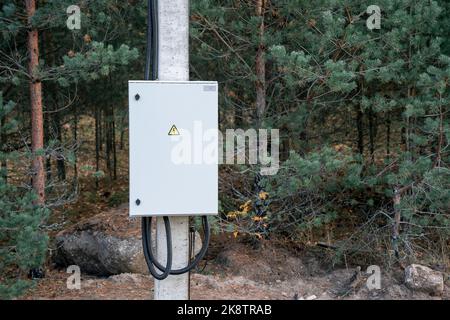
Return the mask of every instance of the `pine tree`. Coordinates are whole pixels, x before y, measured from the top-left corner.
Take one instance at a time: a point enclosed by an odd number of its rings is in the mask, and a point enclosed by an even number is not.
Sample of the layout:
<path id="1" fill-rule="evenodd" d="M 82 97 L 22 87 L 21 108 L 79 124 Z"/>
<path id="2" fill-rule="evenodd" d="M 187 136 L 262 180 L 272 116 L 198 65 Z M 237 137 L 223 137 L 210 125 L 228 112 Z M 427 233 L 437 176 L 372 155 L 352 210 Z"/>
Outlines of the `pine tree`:
<path id="1" fill-rule="evenodd" d="M 66 0 L 37 1 L 36 11 L 29 10 L 30 19 L 25 19 L 27 6 L 33 2 L 7 0 L 0 4 L 0 90 L 5 100 L 14 100 L 15 104 L 9 102 L 2 106 L 1 124 L 1 165 L 3 173 L 0 182 L 0 296 L 11 297 L 20 294 L 29 283 L 25 280 L 29 269 L 40 267 L 46 256 L 47 237 L 43 231 L 50 208 L 59 207 L 75 197 L 78 191 L 76 154 L 80 143 L 76 135 L 77 121 L 81 116 L 93 114 L 94 104 L 103 110 L 112 110 L 112 115 L 107 118 L 110 134 L 108 143 L 115 151 L 115 114 L 113 108 L 122 107 L 126 93 L 127 80 L 135 77 L 129 75 L 142 68 L 132 62 L 136 61 L 144 46 L 145 34 L 141 34 L 140 30 L 145 30 L 145 6 L 141 5 L 129 8 L 129 4 L 109 1 L 81 2 L 82 22 L 80 30 L 69 30 L 66 24 L 68 16 L 66 10 L 74 2 Z M 38 182 L 30 165 L 39 161 L 40 165 L 45 158 L 45 201 L 42 193 L 38 198 L 30 182 Z M 31 134 L 37 121 L 30 121 L 33 109 L 44 115 L 33 118 L 44 122 L 41 140 Z M 73 122 L 74 141 L 63 141 L 62 125 Z M 67 175 L 66 164 L 74 165 L 73 181 L 66 181 Z M 27 35 L 33 36 L 33 47 L 27 48 Z M 20 167 L 28 163 L 31 170 L 17 171 Z M 57 165 L 58 175 L 52 176 L 53 162 Z M 40 90 L 42 98 L 33 101 Z M 31 54 L 35 49 L 39 49 L 39 56 Z M 33 90 L 23 90 L 31 85 Z M 35 188 L 41 194 L 42 188 Z M 29 67 L 29 57 L 33 58 Z M 29 148 L 33 144 L 33 151 Z"/>
<path id="2" fill-rule="evenodd" d="M 438 2 L 401 1 L 378 1 L 382 11 L 382 29 L 370 31 L 366 27 L 366 5 L 356 1 L 323 1 L 324 7 L 318 12 L 304 4 L 296 22 L 308 30 L 299 34 L 299 39 L 294 43 L 303 43 L 303 50 L 281 45 L 273 46 L 270 51 L 280 67 L 285 84 L 297 91 L 308 88 L 305 98 L 315 109 L 308 108 L 308 103 L 301 104 L 314 118 L 315 110 L 320 108 L 321 116 L 333 121 L 337 125 L 352 125 L 348 121 L 354 118 L 356 133 L 352 129 L 349 136 L 335 135 L 331 143 L 350 137 L 357 137 L 358 141 L 354 144 L 362 157 L 364 185 L 382 196 L 391 197 L 394 215 L 388 223 L 393 225 L 394 246 L 401 242 L 409 245 L 406 239 L 408 235 L 423 232 L 422 228 L 442 230 L 446 235 L 449 224 L 448 215 L 449 184 L 449 166 L 448 139 L 449 129 L 448 108 L 449 102 L 448 78 L 450 74 L 450 57 L 444 54 L 449 39 L 437 37 L 445 27 L 444 23 L 448 14 Z"/>
<path id="3" fill-rule="evenodd" d="M 23 293 L 23 291 L 32 284 L 25 279 L 30 269 L 37 268 L 43 264 L 46 256 L 48 239 L 41 228 L 48 215 L 48 210 L 37 204 L 37 197 L 35 193 L 17 187 L 7 182 L 8 171 L 3 167 L 0 171 L 0 299 L 6 299 L 11 298 Z M 2 92 L 0 92 L 0 118 L 2 122 L 0 129 L 0 134 L 9 134 L 17 130 L 16 122 L 11 117 L 16 105 L 12 101 L 4 102 Z M 7 150 L 8 145 L 2 143 L 0 154 L 1 161 L 13 162 L 18 159 L 16 154 Z"/>
<path id="4" fill-rule="evenodd" d="M 266 75 L 266 106 L 262 122 L 264 127 L 281 128 L 283 165 L 278 175 L 266 181 L 267 190 L 273 191 L 271 230 L 291 236 L 298 235 L 295 226 L 318 225 L 348 213 L 348 207 L 369 217 L 377 216 L 388 203 L 389 215 L 385 222 L 397 242 L 412 247 L 410 235 L 431 231 L 431 241 L 448 236 L 449 162 L 449 88 L 448 81 L 450 73 L 448 23 L 450 14 L 447 1 L 381 0 L 376 3 L 381 8 L 381 29 L 371 30 L 366 26 L 368 3 L 356 0 L 327 0 L 315 1 L 265 1 L 264 39 Z M 254 62 L 261 48 L 261 17 L 255 17 L 252 8 L 257 1 L 199 1 L 193 13 L 194 70 L 203 76 L 218 79 L 223 83 L 222 103 L 227 111 L 223 119 L 233 112 L 238 120 L 250 117 L 239 112 L 252 109 L 257 86 Z M 228 125 L 240 126 L 237 121 Z"/>

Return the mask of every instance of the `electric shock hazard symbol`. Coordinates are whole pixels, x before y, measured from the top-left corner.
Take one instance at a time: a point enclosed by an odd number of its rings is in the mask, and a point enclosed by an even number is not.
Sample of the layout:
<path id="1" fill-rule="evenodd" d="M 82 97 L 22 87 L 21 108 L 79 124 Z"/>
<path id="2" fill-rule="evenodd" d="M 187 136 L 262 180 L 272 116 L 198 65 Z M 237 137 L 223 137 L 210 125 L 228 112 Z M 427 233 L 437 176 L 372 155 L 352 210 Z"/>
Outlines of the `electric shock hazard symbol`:
<path id="1" fill-rule="evenodd" d="M 173 125 L 170 130 L 168 134 L 170 136 L 175 136 L 180 135 L 180 133 L 176 126 L 174 125 Z"/>

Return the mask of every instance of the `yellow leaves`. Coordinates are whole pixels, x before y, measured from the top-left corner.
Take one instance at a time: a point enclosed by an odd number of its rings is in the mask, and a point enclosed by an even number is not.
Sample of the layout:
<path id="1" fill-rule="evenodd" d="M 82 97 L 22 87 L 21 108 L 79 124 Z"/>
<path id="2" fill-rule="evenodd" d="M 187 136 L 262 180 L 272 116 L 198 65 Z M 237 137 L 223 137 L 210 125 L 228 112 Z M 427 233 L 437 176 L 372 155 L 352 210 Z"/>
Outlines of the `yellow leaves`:
<path id="1" fill-rule="evenodd" d="M 266 200 L 269 200 L 269 193 L 261 190 L 257 195 L 252 197 L 252 200 L 246 200 L 245 203 L 241 204 L 237 210 L 231 211 L 226 215 L 230 228 L 226 231 L 230 232 L 235 239 L 240 235 L 248 235 L 254 238 L 261 240 L 265 238 L 265 232 L 269 225 L 267 213 L 267 208 L 268 204 Z M 257 231 L 262 232 L 262 233 L 255 232 Z"/>
<path id="2" fill-rule="evenodd" d="M 233 212 L 229 212 L 227 215 L 227 218 L 230 219 L 235 219 L 237 217 L 237 213 L 239 212 L 236 211 L 231 211 Z"/>
<path id="3" fill-rule="evenodd" d="M 227 214 L 227 218 L 232 220 L 235 219 L 240 216 L 243 217 L 247 215 L 247 212 L 243 211 L 232 211 Z"/>
<path id="4" fill-rule="evenodd" d="M 253 200 L 249 200 L 244 203 L 245 204 L 240 205 L 239 210 L 240 211 L 233 211 L 229 213 L 228 213 L 227 217 L 233 219 L 234 219 L 238 216 L 245 216 L 250 212 L 251 212 L 253 208 L 252 201 Z M 267 200 L 269 196 L 269 194 L 267 192 L 263 191 L 259 193 L 258 197 L 262 200 Z"/>
<path id="5" fill-rule="evenodd" d="M 259 197 L 261 200 L 265 200 L 268 199 L 269 195 L 267 192 L 263 191 L 259 193 Z"/>
<path id="6" fill-rule="evenodd" d="M 248 201 L 239 207 L 240 211 L 232 211 L 227 214 L 227 218 L 230 219 L 235 219 L 240 216 L 243 217 L 247 216 L 247 215 L 252 209 L 252 202 L 253 201 L 249 200 Z"/>
<path id="7" fill-rule="evenodd" d="M 243 204 L 239 206 L 239 210 L 235 211 L 231 211 L 227 214 L 227 218 L 230 219 L 235 219 L 239 217 L 246 217 L 253 209 L 253 207 L 252 200 L 248 200 Z M 263 201 L 268 199 L 269 195 L 266 191 L 262 191 L 258 194 L 258 198 Z M 259 222 L 267 219 L 267 217 L 261 217 L 255 216 L 250 218 L 255 222 Z"/>
<path id="8" fill-rule="evenodd" d="M 251 212 L 252 206 L 252 201 L 250 200 L 248 200 L 245 204 L 241 205 L 240 208 L 242 213 L 247 214 L 250 210 Z"/>
<path id="9" fill-rule="evenodd" d="M 254 216 L 252 219 L 254 222 L 261 222 L 268 219 L 267 218 L 267 217 Z"/>

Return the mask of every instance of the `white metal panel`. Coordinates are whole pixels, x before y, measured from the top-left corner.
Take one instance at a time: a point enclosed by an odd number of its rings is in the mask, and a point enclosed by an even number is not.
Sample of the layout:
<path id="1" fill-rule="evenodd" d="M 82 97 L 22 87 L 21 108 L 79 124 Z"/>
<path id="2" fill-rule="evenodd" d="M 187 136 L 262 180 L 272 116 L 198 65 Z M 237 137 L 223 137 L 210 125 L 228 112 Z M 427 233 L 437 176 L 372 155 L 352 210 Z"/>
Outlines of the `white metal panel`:
<path id="1" fill-rule="evenodd" d="M 130 168 L 130 216 L 189 215 L 206 215 L 218 213 L 218 160 L 205 162 L 201 156 L 205 147 L 211 145 L 211 136 L 207 143 L 200 143 L 199 136 L 209 130 L 218 130 L 218 87 L 217 82 L 177 81 L 129 81 Z M 174 162 L 172 154 L 175 147 L 180 145 L 182 139 L 191 139 L 191 156 L 192 161 Z M 170 136 L 169 132 L 174 124 L 178 130 L 181 136 Z M 217 135 L 212 142 L 218 146 Z M 138 101 L 135 95 L 139 95 Z"/>

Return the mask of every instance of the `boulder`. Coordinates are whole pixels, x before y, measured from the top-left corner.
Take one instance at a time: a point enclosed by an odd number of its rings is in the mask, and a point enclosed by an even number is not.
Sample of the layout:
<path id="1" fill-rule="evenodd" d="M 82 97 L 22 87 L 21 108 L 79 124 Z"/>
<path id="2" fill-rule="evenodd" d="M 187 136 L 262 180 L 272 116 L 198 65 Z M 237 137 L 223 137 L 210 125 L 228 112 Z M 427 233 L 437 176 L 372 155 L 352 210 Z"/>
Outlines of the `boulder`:
<path id="1" fill-rule="evenodd" d="M 140 240 L 135 238 L 123 239 L 119 238 L 99 232 L 83 231 L 72 234 L 67 234 L 61 235 L 56 238 L 58 248 L 55 258 L 55 262 L 59 265 L 65 266 L 72 265 L 78 265 L 83 273 L 105 276 L 124 273 L 147 273 L 147 268 L 141 254 L 142 250 L 142 246 Z"/>
<path id="2" fill-rule="evenodd" d="M 405 283 L 407 287 L 413 290 L 421 291 L 429 293 L 435 295 L 442 295 L 444 288 L 444 278 L 442 273 L 434 270 L 428 267 L 416 264 L 413 264 L 408 266 L 405 270 Z"/>
<path id="3" fill-rule="evenodd" d="M 56 237 L 56 245 L 57 249 L 53 256 L 53 260 L 58 266 L 65 267 L 72 265 L 78 265 L 83 273 L 101 276 L 108 276 L 129 273 L 148 274 L 148 270 L 143 253 L 141 237 L 141 227 L 140 218 L 129 218 L 127 206 L 123 206 L 84 220 L 61 232 Z M 196 233 L 196 240 L 195 251 L 198 252 L 201 246 L 200 234 Z"/>

